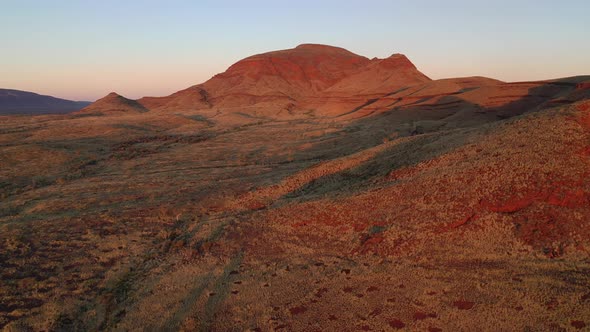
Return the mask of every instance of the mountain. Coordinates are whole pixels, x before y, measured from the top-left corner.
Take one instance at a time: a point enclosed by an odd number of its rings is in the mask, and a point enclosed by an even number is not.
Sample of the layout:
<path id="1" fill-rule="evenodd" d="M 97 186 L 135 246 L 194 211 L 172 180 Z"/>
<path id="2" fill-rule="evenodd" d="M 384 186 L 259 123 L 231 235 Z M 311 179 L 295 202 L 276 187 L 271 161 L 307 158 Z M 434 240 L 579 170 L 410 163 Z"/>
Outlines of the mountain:
<path id="1" fill-rule="evenodd" d="M 516 83 L 478 76 L 430 80 L 403 55 L 371 60 L 336 47 L 305 44 L 293 49 L 266 53 L 243 59 L 212 79 L 164 97 L 145 97 L 135 101 L 113 93 L 74 114 L 41 117 L 3 116 L 0 127 L 0 329 L 15 331 L 179 330 L 188 331 L 478 331 L 584 331 L 590 324 L 590 109 L 590 75 Z"/>
<path id="2" fill-rule="evenodd" d="M 414 64 L 403 54 L 396 54 L 384 59 L 369 59 L 338 47 L 315 44 L 303 44 L 291 49 L 268 52 L 248 57 L 232 65 L 224 72 L 216 75 L 207 81 L 165 97 L 143 97 L 129 109 L 131 100 L 105 103 L 101 100 L 83 111 L 98 110 L 102 113 L 120 114 L 125 111 L 186 112 L 196 112 L 205 118 L 215 117 L 222 123 L 250 122 L 254 119 L 290 119 L 314 117 L 321 118 L 359 118 L 389 111 L 393 108 L 400 110 L 412 110 L 415 117 L 434 109 L 448 109 L 461 114 L 447 119 L 453 127 L 517 115 L 529 107 L 546 103 L 570 91 L 576 83 L 543 81 L 507 83 L 488 78 L 478 77 L 432 80 L 418 70 Z M 481 112 L 490 108 L 493 112 Z"/>
<path id="3" fill-rule="evenodd" d="M 288 109 L 291 114 L 305 112 L 319 102 L 326 103 L 326 99 L 352 95 L 357 98 L 351 103 L 392 92 L 401 87 L 414 85 L 431 80 L 420 72 L 416 68 L 404 55 L 396 54 L 386 59 L 369 59 L 338 47 L 315 44 L 303 44 L 291 49 L 264 53 L 245 58 L 232 65 L 224 72 L 216 75 L 208 81 L 166 97 L 144 97 L 137 101 L 150 110 L 192 110 L 216 107 L 242 109 L 249 106 L 261 106 L 266 110 L 270 108 Z"/>
<path id="4" fill-rule="evenodd" d="M 41 95 L 31 92 L 7 89 L 0 89 L 0 114 L 37 114 L 60 113 L 67 113 L 79 110 L 90 104 L 90 102 L 78 101 L 73 101 L 57 98 L 50 96 Z"/>

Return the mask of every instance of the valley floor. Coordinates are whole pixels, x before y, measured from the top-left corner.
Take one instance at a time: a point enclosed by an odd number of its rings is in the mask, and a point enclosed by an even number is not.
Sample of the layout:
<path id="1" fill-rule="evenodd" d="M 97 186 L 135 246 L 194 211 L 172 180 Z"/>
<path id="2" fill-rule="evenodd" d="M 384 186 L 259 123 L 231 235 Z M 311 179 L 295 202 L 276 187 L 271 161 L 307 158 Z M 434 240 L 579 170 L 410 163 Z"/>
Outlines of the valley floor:
<path id="1" fill-rule="evenodd" d="M 68 115 L 1 118 L 0 132 L 0 327 L 8 331 L 55 330 L 345 331 L 406 329 L 421 331 L 530 331 L 587 330 L 590 322 L 590 103 L 584 100 L 492 122 L 461 126 L 445 124 L 450 115 L 424 123 L 418 133 L 411 121 L 400 121 L 391 112 L 343 121 L 306 117 L 289 120 L 257 118 L 224 127 L 198 114 L 150 113 L 118 116 Z"/>

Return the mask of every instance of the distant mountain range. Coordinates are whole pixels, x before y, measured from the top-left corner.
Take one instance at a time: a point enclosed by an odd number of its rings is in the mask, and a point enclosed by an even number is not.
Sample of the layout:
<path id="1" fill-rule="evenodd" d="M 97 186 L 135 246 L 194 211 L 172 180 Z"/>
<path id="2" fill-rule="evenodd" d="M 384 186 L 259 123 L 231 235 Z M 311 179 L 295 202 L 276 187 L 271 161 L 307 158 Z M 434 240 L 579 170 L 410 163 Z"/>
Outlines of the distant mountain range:
<path id="1" fill-rule="evenodd" d="M 31 92 L 9 89 L 0 89 L 0 114 L 39 114 L 62 113 L 67 113 L 79 110 L 87 106 L 92 103 L 85 101 L 73 101 L 39 94 Z"/>

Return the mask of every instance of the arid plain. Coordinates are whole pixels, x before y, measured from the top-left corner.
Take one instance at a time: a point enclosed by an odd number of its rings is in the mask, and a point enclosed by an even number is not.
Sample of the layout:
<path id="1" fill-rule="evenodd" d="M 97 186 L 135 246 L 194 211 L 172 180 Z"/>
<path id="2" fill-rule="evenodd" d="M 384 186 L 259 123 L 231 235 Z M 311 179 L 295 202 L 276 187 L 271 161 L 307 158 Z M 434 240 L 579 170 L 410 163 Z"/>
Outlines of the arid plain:
<path id="1" fill-rule="evenodd" d="M 78 112 L 64 115 L 0 116 L 0 327 L 8 331 L 137 330 L 270 331 L 388 331 L 393 329 L 423 331 L 583 331 L 590 327 L 590 75 L 543 81 L 509 83 L 482 77 L 431 80 L 400 53 L 385 59 L 369 59 L 336 47 L 308 44 L 245 58 L 206 82 L 164 97 L 147 97 L 132 101 L 114 92 Z"/>

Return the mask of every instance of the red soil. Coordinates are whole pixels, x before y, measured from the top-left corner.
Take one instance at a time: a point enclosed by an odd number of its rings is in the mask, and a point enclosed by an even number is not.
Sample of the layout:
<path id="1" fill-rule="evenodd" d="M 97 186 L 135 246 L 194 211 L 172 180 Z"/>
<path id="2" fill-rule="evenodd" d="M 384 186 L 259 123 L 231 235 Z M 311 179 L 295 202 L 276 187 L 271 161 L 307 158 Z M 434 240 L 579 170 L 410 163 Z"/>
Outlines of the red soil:
<path id="1" fill-rule="evenodd" d="M 404 322 L 398 319 L 393 319 L 389 321 L 389 324 L 392 328 L 397 329 L 401 329 L 405 327 L 406 325 Z"/>
<path id="2" fill-rule="evenodd" d="M 469 310 L 473 308 L 475 304 L 474 302 L 462 300 L 458 300 L 453 303 L 454 306 L 461 310 Z"/>
<path id="3" fill-rule="evenodd" d="M 572 326 L 577 329 L 582 329 L 586 327 L 587 326 L 585 322 L 583 321 L 577 320 L 573 320 L 575 321 L 571 321 L 571 326 Z"/>

